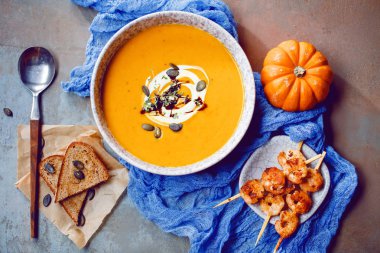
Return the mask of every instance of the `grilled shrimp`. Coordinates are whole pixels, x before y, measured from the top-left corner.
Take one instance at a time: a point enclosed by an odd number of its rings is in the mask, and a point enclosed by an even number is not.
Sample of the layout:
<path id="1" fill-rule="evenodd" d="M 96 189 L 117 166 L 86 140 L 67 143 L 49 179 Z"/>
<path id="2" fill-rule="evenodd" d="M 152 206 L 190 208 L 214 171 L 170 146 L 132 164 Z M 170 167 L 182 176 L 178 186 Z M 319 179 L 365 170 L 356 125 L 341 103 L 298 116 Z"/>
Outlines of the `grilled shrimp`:
<path id="1" fill-rule="evenodd" d="M 302 153 L 300 151 L 296 150 L 290 150 L 285 153 L 283 151 L 279 153 L 278 157 L 278 161 L 284 170 L 284 174 L 285 174 L 288 180 L 295 184 L 299 184 L 301 183 L 303 178 L 307 176 L 307 167 L 305 162 L 306 160 Z"/>
<path id="2" fill-rule="evenodd" d="M 287 211 L 281 211 L 280 215 L 280 219 L 275 222 L 275 229 L 279 235 L 283 238 L 287 238 L 291 236 L 297 229 L 299 224 L 299 219 L 296 213 L 295 213 L 290 210 L 285 210 Z"/>
<path id="3" fill-rule="evenodd" d="M 296 188 L 296 185 L 291 182 L 288 180 L 287 179 L 285 186 L 284 196 L 285 195 L 286 195 L 293 192 Z"/>
<path id="4" fill-rule="evenodd" d="M 282 196 L 280 195 L 278 195 L 268 194 L 265 198 L 260 201 L 260 206 L 262 211 L 264 212 L 269 216 L 275 216 L 279 214 L 283 208 L 285 204 L 285 202 Z"/>
<path id="5" fill-rule="evenodd" d="M 255 179 L 254 180 L 250 180 L 248 181 L 241 187 L 240 192 L 241 197 L 242 197 L 247 204 L 254 204 L 258 202 L 258 200 L 264 197 L 264 188 L 259 180 Z"/>
<path id="6" fill-rule="evenodd" d="M 319 191 L 322 187 L 324 183 L 324 180 L 322 176 L 317 170 L 313 169 L 308 169 L 308 173 L 306 177 L 304 178 L 302 184 L 301 182 L 300 187 L 303 191 L 308 192 L 314 192 Z"/>
<path id="7" fill-rule="evenodd" d="M 285 183 L 286 179 L 284 174 L 283 171 L 282 171 L 275 167 L 265 169 L 262 175 L 261 181 L 263 186 L 265 190 L 273 194 L 283 194 L 285 190 Z"/>
<path id="8" fill-rule="evenodd" d="M 297 190 L 292 193 L 287 195 L 286 198 L 286 202 L 290 209 L 297 214 L 303 214 L 309 211 L 311 207 L 312 203 L 312 201 L 308 194 L 306 192 L 299 190 Z"/>

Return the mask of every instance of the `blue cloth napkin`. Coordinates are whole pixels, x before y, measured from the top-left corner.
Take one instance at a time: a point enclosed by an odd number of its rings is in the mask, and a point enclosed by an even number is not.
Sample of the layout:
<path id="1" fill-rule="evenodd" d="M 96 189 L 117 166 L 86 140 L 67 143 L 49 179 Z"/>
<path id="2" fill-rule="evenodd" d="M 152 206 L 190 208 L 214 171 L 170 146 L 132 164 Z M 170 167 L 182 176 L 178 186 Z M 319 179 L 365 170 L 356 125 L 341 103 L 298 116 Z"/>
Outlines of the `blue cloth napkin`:
<path id="1" fill-rule="evenodd" d="M 333 148 L 325 145 L 325 136 L 323 130 L 323 113 L 326 109 L 323 105 L 306 112 L 291 113 L 272 107 L 265 98 L 259 74 L 254 73 L 257 96 L 254 117 L 247 133 L 237 148 L 220 163 L 204 171 L 191 175 L 175 177 L 157 175 L 145 172 L 125 162 L 121 161 L 130 171 L 130 183 L 128 187 L 128 194 L 142 214 L 165 231 L 181 236 L 190 237 L 190 252 L 272 252 L 279 237 L 273 226 L 269 225 L 258 245 L 254 248 L 255 240 L 263 222 L 241 199 L 213 210 L 212 206 L 238 192 L 238 178 L 243 165 L 253 151 L 264 144 L 274 135 L 285 133 L 297 142 L 303 140 L 317 152 L 327 150 L 326 162 L 330 170 L 331 186 L 327 198 L 312 217 L 302 225 L 294 236 L 282 242 L 279 252 L 325 252 L 332 238 L 336 233 L 343 213 L 352 196 L 357 185 L 357 177 L 354 166 L 335 152 Z M 127 23 L 143 15 L 157 11 L 174 10 L 188 11 L 208 18 L 221 25 L 237 39 L 236 25 L 230 10 L 223 2 L 215 0 L 162 0 L 152 1 L 132 0 L 126 1 L 74 0 L 78 5 L 94 8 L 99 12 L 90 27 L 91 34 L 86 51 L 86 61 L 83 66 L 75 68 L 71 74 L 71 81 L 62 83 L 63 89 L 84 96 L 88 96 L 91 76 L 94 65 L 100 51 L 110 37 Z"/>

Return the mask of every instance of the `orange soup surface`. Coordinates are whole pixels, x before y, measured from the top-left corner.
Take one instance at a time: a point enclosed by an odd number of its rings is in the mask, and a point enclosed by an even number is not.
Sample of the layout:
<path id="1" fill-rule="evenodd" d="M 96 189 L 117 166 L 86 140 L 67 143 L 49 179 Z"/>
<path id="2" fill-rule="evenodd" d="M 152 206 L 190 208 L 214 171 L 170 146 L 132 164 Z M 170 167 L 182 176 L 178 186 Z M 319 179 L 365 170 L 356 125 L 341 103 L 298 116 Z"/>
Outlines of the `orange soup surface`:
<path id="1" fill-rule="evenodd" d="M 243 105 L 244 95 L 240 73 L 234 60 L 222 43 L 207 33 L 199 29 L 183 25 L 171 24 L 152 27 L 140 33 L 126 43 L 114 56 L 110 63 L 104 79 L 103 90 L 103 110 L 108 127 L 115 138 L 127 151 L 144 161 L 155 165 L 173 167 L 188 165 L 205 159 L 221 148 L 233 134 L 239 122 Z M 161 116 L 162 122 L 155 117 L 155 112 L 149 112 L 154 116 L 148 117 L 147 113 L 141 113 L 145 100 L 154 101 L 154 94 L 159 88 L 150 91 L 152 98 L 146 97 L 141 88 L 150 81 L 152 87 L 158 87 L 152 82 L 161 82 L 163 90 L 169 88 L 172 80 L 162 72 L 170 68 L 170 63 L 178 64 L 180 74 L 177 82 L 183 82 L 180 92 L 184 102 L 177 107 L 194 104 L 196 98 L 201 98 L 201 104 L 197 103 L 199 110 L 190 112 L 179 110 L 168 117 Z M 142 128 L 142 124 L 148 124 L 161 129 L 161 138 L 154 138 L 154 131 L 147 131 Z M 187 119 L 180 123 L 184 126 L 177 132 L 172 131 L 168 126 L 169 121 Z M 207 87 L 200 91 L 195 88 L 200 79 L 205 81 Z M 181 73 L 185 73 L 187 68 L 192 78 L 180 77 Z M 184 97 L 190 95 L 192 90 L 195 95 L 186 101 Z"/>

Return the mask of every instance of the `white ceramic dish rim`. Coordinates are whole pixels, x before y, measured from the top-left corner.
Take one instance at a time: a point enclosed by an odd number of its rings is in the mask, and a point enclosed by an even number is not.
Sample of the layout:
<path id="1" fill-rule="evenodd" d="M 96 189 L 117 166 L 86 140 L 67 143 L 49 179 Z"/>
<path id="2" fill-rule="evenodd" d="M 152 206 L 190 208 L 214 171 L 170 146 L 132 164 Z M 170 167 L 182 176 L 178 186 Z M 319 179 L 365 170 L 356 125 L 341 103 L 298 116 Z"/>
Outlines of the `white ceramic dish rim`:
<path id="1" fill-rule="evenodd" d="M 184 175 L 194 173 L 208 168 L 217 163 L 230 153 L 240 142 L 247 130 L 251 121 L 254 109 L 256 95 L 255 86 L 252 70 L 249 62 L 244 52 L 236 40 L 222 27 L 210 20 L 201 16 L 187 12 L 175 11 L 164 11 L 143 16 L 129 23 L 122 28 L 115 34 L 111 38 L 106 44 L 100 54 L 96 62 L 92 75 L 90 92 L 91 106 L 95 122 L 102 136 L 106 142 L 117 155 L 134 166 L 152 173 L 164 175 Z M 218 150 L 212 155 L 205 159 L 189 165 L 174 167 L 167 167 L 155 165 L 144 161 L 136 157 L 123 148 L 112 135 L 102 117 L 102 110 L 100 105 L 102 80 L 104 72 L 100 77 L 98 72 L 102 64 L 107 66 L 115 53 L 114 51 L 111 56 L 104 57 L 111 46 L 115 46 L 118 40 L 122 40 L 125 44 L 130 38 L 123 40 L 122 35 L 132 29 L 142 29 L 134 33 L 132 37 L 139 32 L 154 25 L 142 26 L 144 22 L 148 23 L 156 19 L 165 19 L 166 21 L 159 24 L 175 23 L 178 24 L 191 25 L 189 19 L 196 23 L 196 27 L 205 31 L 217 38 L 228 49 L 236 62 L 242 77 L 244 90 L 244 104 L 239 123 L 234 133 L 223 147 Z M 94 85 L 99 82 L 98 87 Z M 234 52 L 230 52 L 233 47 Z M 119 46 L 115 52 L 121 47 Z"/>
<path id="2" fill-rule="evenodd" d="M 300 222 L 303 223 L 313 216 L 313 215 L 318 209 L 321 206 L 327 195 L 330 187 L 331 181 L 329 171 L 327 165 L 323 162 L 321 166 L 320 171 L 324 179 L 324 185 L 322 189 L 318 192 L 312 193 L 311 197 L 313 200 L 313 205 L 310 211 L 300 216 Z M 285 150 L 292 149 L 296 149 L 297 144 L 291 141 L 289 136 L 283 135 L 279 135 L 271 138 L 268 143 L 256 150 L 249 158 L 245 164 L 241 172 L 239 179 L 239 189 L 243 186 L 246 181 L 246 176 L 248 170 L 252 170 L 252 164 L 255 157 L 254 155 L 266 145 L 270 142 L 275 139 L 283 139 L 293 144 Z M 262 212 L 258 203 L 249 206 L 255 213 L 265 220 L 266 214 Z M 305 144 L 301 147 L 304 154 L 308 153 L 311 157 L 317 154 L 312 148 Z M 279 219 L 279 216 L 275 216 L 270 219 L 270 223 L 274 225 L 275 221 Z M 281 169 L 280 165 L 277 163 L 273 164 L 268 164 L 268 167 L 277 167 Z M 318 160 L 312 163 L 311 165 L 315 166 L 318 162 Z M 277 157 L 277 154 L 273 153 L 273 156 Z M 262 171 L 266 168 L 261 168 Z M 249 179 L 255 179 L 254 177 Z M 318 196 L 315 195 L 318 193 Z"/>

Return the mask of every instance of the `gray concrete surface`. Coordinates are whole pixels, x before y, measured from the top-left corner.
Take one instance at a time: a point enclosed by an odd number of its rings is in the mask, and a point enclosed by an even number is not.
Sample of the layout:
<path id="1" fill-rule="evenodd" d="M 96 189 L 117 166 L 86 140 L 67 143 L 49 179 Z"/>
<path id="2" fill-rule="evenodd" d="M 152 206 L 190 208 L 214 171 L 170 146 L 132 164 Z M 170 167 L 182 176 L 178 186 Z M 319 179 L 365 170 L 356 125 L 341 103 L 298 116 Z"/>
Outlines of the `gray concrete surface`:
<path id="1" fill-rule="evenodd" d="M 326 54 L 335 72 L 334 95 L 325 118 L 328 141 L 343 155 L 357 166 L 359 177 L 359 189 L 343 218 L 341 227 L 330 248 L 330 252 L 377 252 L 380 247 L 380 220 L 379 211 L 380 177 L 379 168 L 380 138 L 379 67 L 380 63 L 380 2 L 376 0 L 358 1 L 354 0 L 324 1 L 279 1 L 227 0 L 231 7 L 238 22 L 240 41 L 255 71 L 260 71 L 266 52 L 283 40 L 292 38 L 311 41 Z M 13 110 L 14 118 L 8 118 L 0 111 L 0 252 L 77 252 L 76 247 L 41 215 L 40 222 L 40 239 L 32 242 L 29 238 L 29 203 L 14 186 L 16 179 L 16 125 L 28 122 L 32 98 L 22 86 L 17 74 L 17 58 L 26 47 L 40 45 L 53 51 L 58 63 L 59 71 L 54 83 L 42 96 L 43 120 L 45 124 L 93 124 L 89 101 L 70 94 L 63 93 L 59 85 L 60 81 L 68 79 L 70 70 L 84 61 L 84 51 L 89 34 L 88 27 L 96 12 L 78 7 L 68 1 L 40 0 L 29 1 L 13 0 L 0 0 L 0 109 L 7 106 Z M 141 216 L 125 194 L 120 202 L 84 251 L 95 252 L 188 252 L 188 240 L 163 233 L 153 224 Z"/>

